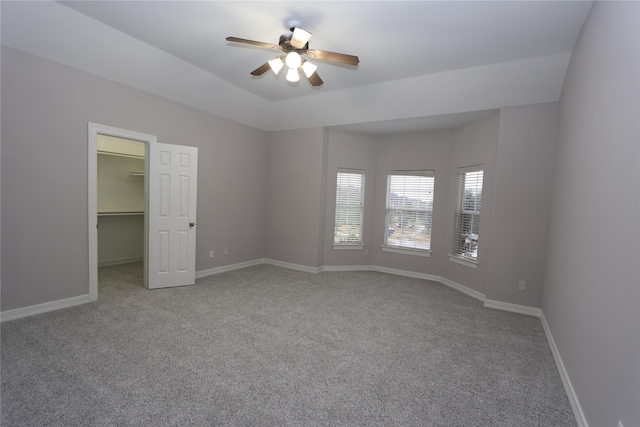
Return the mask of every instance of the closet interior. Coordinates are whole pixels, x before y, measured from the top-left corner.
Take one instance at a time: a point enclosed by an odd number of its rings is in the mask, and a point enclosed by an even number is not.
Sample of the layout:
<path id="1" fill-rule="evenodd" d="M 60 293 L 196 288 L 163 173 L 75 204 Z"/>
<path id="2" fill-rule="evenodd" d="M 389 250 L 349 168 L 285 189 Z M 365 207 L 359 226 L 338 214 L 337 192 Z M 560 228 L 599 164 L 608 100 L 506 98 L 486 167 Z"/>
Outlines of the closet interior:
<path id="1" fill-rule="evenodd" d="M 98 253 L 98 266 L 101 267 L 139 262 L 141 270 L 144 257 L 145 176 L 145 143 L 141 142 L 104 135 L 98 135 L 97 144 L 97 171 Z"/>

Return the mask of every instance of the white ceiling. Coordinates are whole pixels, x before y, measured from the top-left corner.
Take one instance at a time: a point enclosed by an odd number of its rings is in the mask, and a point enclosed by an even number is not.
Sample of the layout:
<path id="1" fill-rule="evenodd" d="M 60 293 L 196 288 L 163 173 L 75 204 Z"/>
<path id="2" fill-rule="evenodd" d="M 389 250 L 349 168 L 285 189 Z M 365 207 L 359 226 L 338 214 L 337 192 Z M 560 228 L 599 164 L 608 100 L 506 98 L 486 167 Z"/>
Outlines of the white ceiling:
<path id="1" fill-rule="evenodd" d="M 338 126 L 347 130 L 374 134 L 456 126 L 487 114 L 483 112 L 507 106 L 558 100 L 572 48 L 591 6 L 591 2 L 569 1 L 258 1 L 127 1 L 17 2 L 1 1 L 2 44 L 168 98 L 169 99 L 268 131 L 317 126 Z M 277 51 L 227 42 L 224 37 L 233 36 L 276 44 L 292 18 L 313 34 L 309 47 L 360 56 L 358 68 L 314 60 L 325 85 L 314 88 L 304 78 L 294 85 L 270 72 L 255 78 L 248 73 L 276 55 Z"/>

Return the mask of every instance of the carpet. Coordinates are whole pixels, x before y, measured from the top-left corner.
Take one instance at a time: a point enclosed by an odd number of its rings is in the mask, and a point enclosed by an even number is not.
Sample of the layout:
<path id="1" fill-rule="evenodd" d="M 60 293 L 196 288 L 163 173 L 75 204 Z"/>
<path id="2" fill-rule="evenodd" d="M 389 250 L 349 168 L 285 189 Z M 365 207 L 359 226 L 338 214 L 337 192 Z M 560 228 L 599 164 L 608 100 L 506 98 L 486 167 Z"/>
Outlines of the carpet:
<path id="1" fill-rule="evenodd" d="M 325 272 L 315 275 L 265 264 L 198 279 L 195 286 L 154 290 L 143 289 L 140 263 L 100 268 L 99 301 L 1 324 L 1 425 L 12 426 L 426 426 L 576 426 L 575 421 L 539 318 L 484 308 L 481 302 L 439 283 L 375 272 Z"/>

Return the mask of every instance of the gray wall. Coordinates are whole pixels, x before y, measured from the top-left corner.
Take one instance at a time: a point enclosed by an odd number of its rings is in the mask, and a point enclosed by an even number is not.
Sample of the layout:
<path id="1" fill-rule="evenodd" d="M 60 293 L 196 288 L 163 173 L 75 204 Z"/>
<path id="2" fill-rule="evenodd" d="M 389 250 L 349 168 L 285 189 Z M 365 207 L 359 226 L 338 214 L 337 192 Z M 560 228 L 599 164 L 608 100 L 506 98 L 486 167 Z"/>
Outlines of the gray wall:
<path id="1" fill-rule="evenodd" d="M 326 176 L 326 139 L 322 127 L 269 133 L 268 140 L 267 167 L 268 171 L 267 184 L 268 199 L 266 205 L 267 230 L 266 245 L 266 257 L 278 261 L 315 268 L 320 266 L 322 259 L 321 238 L 324 234 L 324 212 L 326 200 L 326 184 L 324 180 Z"/>
<path id="2" fill-rule="evenodd" d="M 545 107 L 534 106 L 511 109 L 453 130 L 411 133 L 376 137 L 356 135 L 319 128 L 267 133 L 7 48 L 3 48 L 3 177 L 26 176 L 23 180 L 3 179 L 4 262 L 2 310 L 6 310 L 86 294 L 88 269 L 86 234 L 86 122 L 94 122 L 157 135 L 159 141 L 199 147 L 198 225 L 196 270 L 200 271 L 262 258 L 309 267 L 371 265 L 445 277 L 501 301 L 536 306 L 539 302 L 540 282 L 528 277 L 540 272 L 543 248 L 537 243 L 518 266 L 504 272 L 500 271 L 519 244 L 508 239 L 519 226 L 492 231 L 493 187 L 496 170 L 502 174 L 504 184 L 527 183 L 529 175 L 513 180 L 510 161 L 519 161 L 539 149 L 530 145 L 539 140 L 549 143 L 553 123 L 545 123 L 549 115 Z M 384 236 L 384 209 L 387 171 L 397 169 L 435 169 L 436 185 L 432 256 L 427 258 L 380 251 Z M 448 261 L 457 193 L 456 167 L 484 164 L 485 184 L 478 269 L 471 269 Z M 364 240 L 370 256 L 361 251 L 336 251 L 332 248 L 336 173 L 338 167 L 362 168 L 367 171 Z M 530 280 L 528 293 L 514 293 L 513 280 L 513 276 Z M 509 216 L 511 193 L 499 202 L 501 216 Z M 489 255 L 494 238 L 506 245 L 503 254 Z M 530 200 L 540 189 L 529 185 L 522 201 Z M 71 246 L 70 251 L 58 251 L 62 243 Z M 488 279 L 490 263 L 494 276 Z"/>
<path id="3" fill-rule="evenodd" d="M 338 266 L 371 265 L 372 261 L 371 255 L 365 256 L 365 250 L 374 247 L 374 218 L 376 194 L 375 189 L 376 167 L 376 139 L 368 136 L 335 131 L 328 131 L 328 155 L 326 187 L 325 230 L 323 240 L 324 266 Z M 363 228 L 363 241 L 365 248 L 361 250 L 333 250 L 335 215 L 336 185 L 338 168 L 360 169 L 365 171 L 365 188 Z"/>
<path id="4" fill-rule="evenodd" d="M 144 258 L 144 215 L 98 216 L 98 266 L 112 265 L 137 261 L 142 261 Z"/>
<path id="5" fill-rule="evenodd" d="M 445 277 L 486 295 L 489 299 L 539 308 L 542 290 L 549 206 L 553 176 L 557 120 L 557 103 L 504 108 L 493 116 L 450 130 L 409 133 L 374 137 L 331 131 L 329 141 L 329 168 L 326 210 L 327 216 L 325 236 L 325 265 L 336 267 L 371 265 Z M 387 170 L 434 169 L 435 173 L 434 221 L 432 239 L 432 256 L 428 258 L 382 251 Z M 448 258 L 452 248 L 453 213 L 457 203 L 457 167 L 484 165 L 485 177 L 480 237 L 479 266 L 475 269 L 450 262 Z M 370 257 L 364 256 L 364 251 L 346 251 L 332 249 L 335 200 L 335 175 L 338 167 L 366 169 L 365 225 L 364 243 L 370 250 Z M 527 292 L 517 291 L 518 279 L 528 280 Z"/>
<path id="6" fill-rule="evenodd" d="M 559 104 L 560 116 L 557 164 L 554 185 L 542 309 L 590 426 L 616 426 L 619 419 L 626 427 L 640 425 L 640 346 L 639 207 L 640 184 L 639 169 L 639 102 L 640 2 L 595 2 L 573 53 Z"/>
<path id="7" fill-rule="evenodd" d="M 500 116 L 495 115 L 455 129 L 452 133 L 450 161 L 448 169 L 447 206 L 444 229 L 447 234 L 445 245 L 447 255 L 452 252 L 453 241 L 451 236 L 454 228 L 454 212 L 457 207 L 458 181 L 457 168 L 481 164 L 483 165 L 483 188 L 478 251 L 478 264 L 476 269 L 454 263 L 448 260 L 444 263 L 441 276 L 486 295 L 486 283 L 492 234 L 491 219 L 494 189 L 494 178 L 496 166 L 496 155 L 498 139 Z"/>
<path id="8" fill-rule="evenodd" d="M 501 109 L 494 189 L 495 193 L 491 216 L 492 228 L 489 251 L 486 294 L 488 299 L 535 307 L 540 307 L 545 264 L 549 212 L 553 183 L 556 149 L 557 127 L 557 102 Z M 527 290 L 523 292 L 517 289 L 518 280 L 527 280 Z"/>
<path id="9" fill-rule="evenodd" d="M 2 311 L 88 294 L 87 177 L 87 123 L 92 122 L 157 135 L 160 142 L 195 146 L 199 148 L 197 252 L 196 269 L 201 270 L 264 257 L 266 156 L 265 133 L 241 124 L 205 113 L 155 96 L 2 46 L 2 53 L 2 245 Z M 225 247 L 230 247 L 230 255 L 224 258 L 221 251 Z M 209 250 L 214 250 L 215 258 L 209 258 Z"/>
<path id="10" fill-rule="evenodd" d="M 440 268 L 445 258 L 443 253 L 445 236 L 442 225 L 446 217 L 446 208 L 448 180 L 448 166 L 451 140 L 449 131 L 430 131 L 380 137 L 378 142 L 377 175 L 375 181 L 376 189 L 374 233 L 374 245 L 372 249 L 373 264 L 383 267 L 410 271 L 427 274 L 434 274 L 439 275 Z M 381 246 L 384 242 L 385 224 L 387 173 L 393 170 L 435 170 L 434 206 L 432 234 L 432 256 L 428 258 L 420 256 L 408 255 L 382 251 Z"/>

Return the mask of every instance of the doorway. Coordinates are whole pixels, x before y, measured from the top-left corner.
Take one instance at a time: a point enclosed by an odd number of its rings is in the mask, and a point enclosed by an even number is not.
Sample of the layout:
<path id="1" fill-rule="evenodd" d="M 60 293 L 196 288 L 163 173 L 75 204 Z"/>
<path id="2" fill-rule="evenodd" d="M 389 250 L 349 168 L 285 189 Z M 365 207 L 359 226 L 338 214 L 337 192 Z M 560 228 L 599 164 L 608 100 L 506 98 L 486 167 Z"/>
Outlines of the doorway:
<path id="1" fill-rule="evenodd" d="M 102 294 L 105 284 L 119 284 L 123 286 L 143 286 L 144 237 L 145 193 L 144 185 L 145 169 L 145 143 L 138 141 L 106 135 L 97 134 L 97 153 L 98 175 L 97 181 L 98 261 L 99 274 L 98 279 L 99 290 Z"/>
<path id="2" fill-rule="evenodd" d="M 155 136 L 93 123 L 89 123 L 88 142 L 88 215 L 89 295 L 90 301 L 98 300 L 98 216 L 97 165 L 98 141 L 102 136 L 135 141 L 144 143 L 144 172 L 141 177 L 143 181 L 144 199 L 143 283 L 146 288 L 153 289 L 195 284 L 195 265 L 197 197 L 197 175 L 198 151 L 196 147 L 159 143 Z M 129 171 L 126 179 L 135 179 Z"/>
<path id="3" fill-rule="evenodd" d="M 99 238 L 98 233 L 100 223 L 104 226 L 111 227 L 117 222 L 127 224 L 130 229 L 137 223 L 142 223 L 142 238 L 143 284 L 147 285 L 148 245 L 148 228 L 149 184 L 146 172 L 149 170 L 149 156 L 150 146 L 157 143 L 157 137 L 155 136 L 93 123 L 89 123 L 88 148 L 88 190 L 89 258 L 89 294 L 91 302 L 98 299 Z M 122 198 L 115 197 L 98 199 L 98 152 L 102 152 L 100 162 L 107 164 L 109 156 L 120 159 L 112 162 L 117 166 L 107 166 L 117 170 L 121 183 L 115 178 L 109 185 L 125 191 Z M 142 170 L 137 170 L 133 165 L 142 166 Z M 113 248 L 118 245 L 111 244 L 106 246 Z M 103 261 L 114 256 L 109 254 Z M 131 145 L 125 141 L 133 141 Z M 119 184 L 133 184 L 128 186 Z M 116 258 L 111 260 L 118 262 Z"/>

